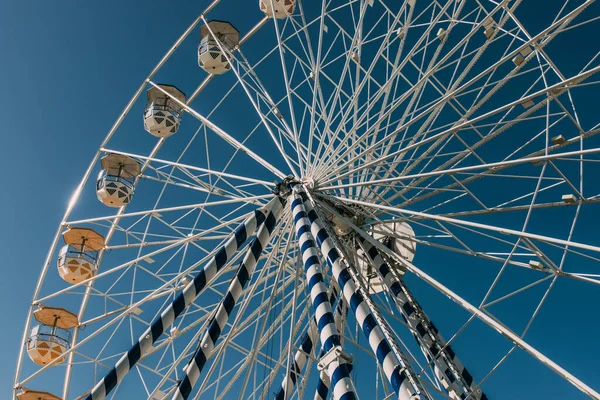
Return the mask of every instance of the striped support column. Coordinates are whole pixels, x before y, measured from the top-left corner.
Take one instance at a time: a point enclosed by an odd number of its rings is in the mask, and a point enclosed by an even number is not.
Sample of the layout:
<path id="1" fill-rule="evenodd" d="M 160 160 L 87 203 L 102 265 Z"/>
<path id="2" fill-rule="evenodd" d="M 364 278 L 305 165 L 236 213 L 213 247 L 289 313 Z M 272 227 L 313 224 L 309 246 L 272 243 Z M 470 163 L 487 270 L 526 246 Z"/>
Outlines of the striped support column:
<path id="1" fill-rule="evenodd" d="M 318 331 L 314 317 L 311 321 L 307 330 L 302 337 L 300 348 L 296 352 L 293 360 L 290 365 L 289 372 L 286 377 L 282 380 L 281 387 L 275 396 L 275 400 L 281 400 L 288 399 L 296 384 L 298 375 L 300 374 L 306 364 L 308 356 L 311 353 L 318 336 Z"/>
<path id="2" fill-rule="evenodd" d="M 365 239 L 360 237 L 360 243 L 369 260 L 375 268 L 384 284 L 393 295 L 398 308 L 406 323 L 411 329 L 416 340 L 429 362 L 433 363 L 435 375 L 454 399 L 463 399 L 467 397 L 474 400 L 487 400 L 487 396 L 477 388 L 477 384 L 459 359 L 441 336 L 436 328 L 410 293 L 405 284 L 394 270 L 386 262 L 377 248 Z M 445 346 L 445 351 L 439 352 Z"/>
<path id="3" fill-rule="evenodd" d="M 174 400 L 183 400 L 187 399 L 199 378 L 203 368 L 210 356 L 221 333 L 225 328 L 230 315 L 255 269 L 257 262 L 270 239 L 282 210 L 282 204 L 278 198 L 267 216 L 265 222 L 259 229 L 239 268 L 237 273 L 232 280 L 228 290 L 218 308 L 192 359 L 184 370 L 185 375 L 179 384 L 172 398 Z"/>
<path id="4" fill-rule="evenodd" d="M 313 344 L 316 343 L 318 332 L 315 319 L 313 318 L 301 341 L 300 349 L 296 353 L 294 359 L 295 366 L 290 367 L 290 374 L 283 379 L 280 389 L 276 395 L 275 400 L 283 400 L 287 398 L 286 393 L 291 394 L 294 387 L 297 381 L 297 375 L 303 370 L 309 355 L 313 349 Z M 326 398 L 330 384 L 330 379 L 326 372 L 321 371 L 317 389 L 315 396 L 315 400 Z M 343 318 L 347 312 L 347 308 L 343 299 L 340 299 L 334 313 L 334 321 L 339 333 L 342 329 L 341 323 Z M 333 292 L 329 299 L 332 304 L 337 296 L 337 290 L 333 287 Z M 352 364 L 348 364 L 349 372 L 352 372 Z M 292 374 L 292 368 L 297 372 Z M 324 354 L 321 350 L 320 357 Z"/>
<path id="5" fill-rule="evenodd" d="M 326 400 L 330 385 L 330 380 L 328 375 L 322 371 L 321 371 L 315 392 L 314 400 Z M 342 298 L 340 298 L 334 316 L 336 326 L 339 332 L 342 332 L 342 323 L 343 319 L 347 313 L 347 308 L 346 304 Z M 349 372 L 352 372 L 352 364 L 348 364 Z"/>
<path id="6" fill-rule="evenodd" d="M 299 245 L 301 252 L 306 275 L 307 286 L 310 291 L 317 326 L 323 351 L 325 355 L 321 360 L 330 361 L 325 367 L 331 379 L 334 398 L 346 400 L 356 399 L 354 384 L 351 379 L 347 363 L 342 357 L 336 356 L 329 358 L 327 354 L 331 352 L 341 352 L 341 345 L 339 332 L 335 324 L 332 310 L 322 272 L 322 268 L 315 243 L 312 235 L 303 200 L 299 193 L 302 189 L 300 185 L 296 185 L 293 190 L 294 199 L 291 204 Z"/>
<path id="7" fill-rule="evenodd" d="M 330 380 L 328 375 L 323 371 L 321 371 L 319 376 L 319 380 L 317 384 L 317 387 L 315 391 L 314 400 L 326 400 L 328 393 L 330 384 Z"/>
<path id="8" fill-rule="evenodd" d="M 309 355 L 315 347 L 316 342 L 318 339 L 318 330 L 315 318 L 313 317 L 310 321 L 307 331 L 304 334 L 301 340 L 300 348 L 296 352 L 293 361 L 294 365 L 290 366 L 289 374 L 282 380 L 281 387 L 274 398 L 277 400 L 283 400 L 288 398 L 296 383 L 298 374 L 304 369 Z M 331 304 L 333 304 L 338 293 L 334 286 L 329 300 Z M 338 315 L 337 312 L 339 311 L 336 307 L 336 314 L 333 316 L 337 326 Z"/>
<path id="9" fill-rule="evenodd" d="M 85 400 L 104 400 L 109 393 L 123 380 L 126 375 L 141 358 L 146 355 L 153 345 L 183 311 L 199 296 L 206 286 L 227 263 L 235 253 L 246 241 L 249 236 L 264 222 L 268 211 L 280 202 L 279 198 L 275 198 L 263 208 L 257 210 L 248 219 L 244 221 L 218 250 L 215 255 L 152 324 L 140 337 L 130 350 L 119 359 L 115 366 L 92 390 L 85 398 Z"/>
<path id="10" fill-rule="evenodd" d="M 400 400 L 413 400 L 420 399 L 420 395 L 414 390 L 411 380 L 407 377 L 406 366 L 401 366 L 399 361 L 395 356 L 382 330 L 364 298 L 358 289 L 348 269 L 347 261 L 340 255 L 322 222 L 308 200 L 304 202 L 308 212 L 308 218 L 311 223 L 311 230 L 319 245 L 324 256 L 331 267 L 333 275 L 341 289 L 344 297 L 350 305 L 359 324 L 386 376 L 392 387 Z"/>

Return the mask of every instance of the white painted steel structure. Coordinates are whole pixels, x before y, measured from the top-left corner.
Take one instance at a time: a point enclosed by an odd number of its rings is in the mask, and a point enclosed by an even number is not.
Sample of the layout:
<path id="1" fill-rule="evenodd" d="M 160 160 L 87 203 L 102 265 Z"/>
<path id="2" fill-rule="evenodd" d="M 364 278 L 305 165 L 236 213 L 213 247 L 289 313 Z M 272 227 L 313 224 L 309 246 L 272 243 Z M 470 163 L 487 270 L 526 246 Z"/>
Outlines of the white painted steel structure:
<path id="1" fill-rule="evenodd" d="M 506 368 L 515 356 L 535 378 L 512 376 L 534 394 L 544 373 L 555 373 L 552 384 L 568 396 L 600 399 L 598 383 L 574 375 L 578 357 L 554 359 L 555 348 L 568 352 L 579 332 L 595 328 L 594 307 L 579 298 L 599 293 L 600 241 L 592 233 L 599 216 L 600 119 L 596 110 L 600 46 L 588 38 L 600 30 L 600 6 L 593 0 L 538 3 L 519 0 L 321 0 L 265 0 L 247 3 L 227 21 L 211 24 L 236 38 L 224 44 L 208 22 L 240 4 L 232 0 L 214 0 L 189 26 L 143 82 L 107 134 L 73 194 L 43 264 L 26 320 L 14 381 L 13 400 L 43 392 L 46 398 L 135 399 L 203 398 L 276 399 L 333 398 L 340 399 L 491 399 L 511 393 Z M 77 314 L 78 323 L 60 357 L 37 366 L 27 358 L 27 344 L 38 305 L 63 307 Z M 63 281 L 55 269 L 61 234 L 69 228 L 92 228 L 104 237 L 104 246 L 94 258 L 94 273 Z M 95 177 L 105 156 L 140 164 L 128 187 L 135 197 L 109 208 L 96 200 Z M 176 49 L 197 48 L 202 30 L 201 63 L 210 74 L 198 68 L 196 88 L 189 96 L 169 96 L 169 88 L 190 86 L 180 75 L 160 84 L 155 79 L 167 63 L 193 59 Z M 147 89 L 178 110 L 173 135 L 144 132 L 144 120 L 130 111 L 143 108 Z M 239 231 L 234 229 L 268 204 L 280 203 L 285 203 L 276 224 Z M 560 305 L 590 319 L 552 317 L 560 292 Z M 571 339 L 540 340 L 540 333 L 566 327 Z M 127 118 L 138 122 L 139 130 L 121 127 Z M 589 346 L 587 357 L 599 358 L 598 346 Z M 203 266 L 219 265 L 211 274 L 202 275 Z M 251 20 L 252 28 L 235 33 Z"/>

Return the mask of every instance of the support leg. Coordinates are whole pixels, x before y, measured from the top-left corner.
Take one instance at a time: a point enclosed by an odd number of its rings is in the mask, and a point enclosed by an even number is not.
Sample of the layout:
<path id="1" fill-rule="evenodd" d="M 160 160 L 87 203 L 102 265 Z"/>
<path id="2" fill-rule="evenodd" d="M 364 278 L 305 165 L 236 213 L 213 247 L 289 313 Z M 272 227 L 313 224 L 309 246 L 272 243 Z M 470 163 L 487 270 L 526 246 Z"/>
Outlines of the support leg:
<path id="1" fill-rule="evenodd" d="M 254 232 L 258 226 L 262 225 L 271 209 L 277 206 L 281 207 L 279 198 L 274 198 L 267 206 L 254 212 L 254 214 L 241 224 L 214 256 L 184 289 L 176 299 L 171 303 L 142 335 L 130 350 L 119 359 L 115 366 L 91 391 L 84 400 L 104 400 L 107 396 L 124 378 L 133 367 L 152 347 L 162 334 L 189 305 L 199 296 L 206 286 L 227 263 L 239 248 L 246 242 L 249 232 Z"/>
<path id="2" fill-rule="evenodd" d="M 319 380 L 315 391 L 314 400 L 326 400 L 327 398 L 328 393 L 330 384 L 330 380 L 328 375 L 323 371 L 321 371 L 319 376 Z"/>
<path id="3" fill-rule="evenodd" d="M 349 269 L 347 260 L 338 251 L 336 242 L 331 238 L 324 224 L 311 204 L 312 200 L 306 199 L 304 203 L 307 209 L 313 235 L 317 240 L 322 252 L 332 269 L 333 275 L 339 285 L 344 297 L 351 307 L 362 330 L 379 362 L 382 367 L 387 378 L 400 400 L 413 400 L 420 399 L 425 392 L 409 364 L 401 357 L 397 358 L 392 349 L 381 326 L 367 303 L 367 296 L 363 290 L 359 290 L 360 282 L 355 281 Z"/>
<path id="4" fill-rule="evenodd" d="M 242 294 L 246 284 L 250 280 L 260 256 L 270 239 L 271 235 L 274 230 L 282 208 L 281 203 L 278 198 L 275 204 L 269 212 L 264 223 L 259 229 L 255 238 L 245 256 L 236 275 L 233 279 L 224 298 L 216 311 L 215 315 L 202 339 L 200 344 L 191 361 L 184 370 L 185 375 L 176 390 L 172 400 L 183 400 L 187 399 L 199 377 L 203 368 L 210 356 L 221 333 L 225 328 L 229 317 L 237 301 Z"/>
<path id="5" fill-rule="evenodd" d="M 487 398 L 452 349 L 444 340 L 415 299 L 411 294 L 397 271 L 399 267 L 393 263 L 388 264 L 387 260 L 381 255 L 378 249 L 363 238 L 358 238 L 359 242 L 366 256 L 377 272 L 381 280 L 392 297 L 405 321 L 412 331 L 416 340 L 428 361 L 433 364 L 435 376 L 449 393 L 450 397 L 457 400 L 469 397 L 475 400 L 486 400 Z"/>
<path id="6" fill-rule="evenodd" d="M 280 390 L 276 393 L 275 400 L 282 400 L 287 399 L 289 395 L 293 390 L 296 383 L 298 374 L 304 369 L 308 356 L 314 349 L 318 348 L 316 345 L 319 334 L 315 318 L 312 318 L 307 329 L 302 338 L 300 348 L 296 351 L 293 362 L 296 363 L 290 369 L 290 373 L 283 379 Z M 334 286 L 330 298 L 330 302 L 332 305 L 334 301 L 338 294 L 338 293 Z M 337 313 L 334 317 L 335 321 L 337 317 Z"/>
<path id="7" fill-rule="evenodd" d="M 325 400 L 327 397 L 330 385 L 330 380 L 328 375 L 321 371 L 314 396 L 314 400 Z M 335 324 L 339 332 L 343 332 L 343 321 L 347 313 L 348 309 L 342 296 L 339 301 L 337 306 L 334 315 Z M 351 372 L 352 364 L 348 364 Z"/>
<path id="8" fill-rule="evenodd" d="M 293 189 L 293 200 L 291 204 L 299 244 L 305 269 L 307 283 L 314 309 L 316 323 L 319 333 L 324 355 L 319 363 L 319 367 L 326 369 L 328 374 L 331 379 L 332 391 L 335 399 L 356 399 L 354 384 L 350 377 L 347 357 L 345 357 L 341 347 L 340 336 L 334 322 L 334 318 L 323 277 L 321 264 L 316 246 L 312 235 L 303 200 L 299 192 L 304 190 L 297 184 Z"/>

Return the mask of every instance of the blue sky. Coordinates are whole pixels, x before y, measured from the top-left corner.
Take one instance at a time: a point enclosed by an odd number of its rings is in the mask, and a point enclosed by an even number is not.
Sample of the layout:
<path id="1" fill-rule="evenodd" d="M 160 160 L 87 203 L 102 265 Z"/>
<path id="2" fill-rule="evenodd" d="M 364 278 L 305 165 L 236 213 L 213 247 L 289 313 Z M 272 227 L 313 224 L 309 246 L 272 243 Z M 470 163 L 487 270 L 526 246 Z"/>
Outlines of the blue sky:
<path id="1" fill-rule="evenodd" d="M 12 379 L 25 313 L 49 244 L 70 197 L 95 151 L 116 117 L 150 69 L 201 10 L 202 2 L 188 2 L 177 7 L 167 6 L 168 12 L 160 12 L 160 23 L 156 23 L 156 10 L 162 3 L 141 1 L 81 2 L 73 0 L 57 2 L 27 2 L 11 1 L 4 4 L 0 19 L 3 39 L 0 43 L 3 61 L 0 67 L 0 81 L 5 95 L 0 98 L 1 108 L 12 115 L 2 127 L 3 142 L 0 148 L 0 167 L 6 171 L 6 185 L 12 193 L 0 198 L 1 213 L 4 226 L 0 231 L 0 238 L 4 244 L 0 250 L 5 268 L 0 290 L 9 323 L 0 336 L 8 343 L 0 363 L 0 386 L 5 393 L 12 384 Z M 151 50 L 143 44 L 152 44 Z"/>
<path id="2" fill-rule="evenodd" d="M 47 249 L 70 196 L 98 146 L 116 117 L 147 73 L 185 28 L 206 5 L 206 1 L 167 4 L 153 0 L 89 2 L 65 0 L 59 2 L 7 2 L 0 13 L 1 41 L 0 86 L 5 94 L 0 98 L 0 108 L 5 113 L 0 150 L 0 166 L 4 171 L 4 193 L 0 200 L 0 211 L 3 223 L 0 235 L 3 245 L 0 249 L 4 275 L 0 283 L 0 298 L 5 306 L 5 326 L 1 336 L 5 344 L 0 367 L 0 387 L 7 391 L 11 384 L 26 312 Z M 542 315 L 532 331 L 538 345 L 560 361 L 569 360 L 568 369 L 597 389 L 599 380 L 595 361 L 588 358 L 587 348 L 593 345 L 593 339 L 579 340 L 578 329 L 585 329 L 587 338 L 597 336 L 600 330 L 599 324 L 578 324 L 574 321 L 597 317 L 596 307 L 572 308 L 567 304 L 589 304 L 598 296 L 593 287 L 574 285 L 569 280 L 554 291 L 548 307 L 552 312 Z M 491 381 L 489 385 L 514 385 L 510 391 L 498 391 L 499 396 L 511 391 L 513 399 L 538 398 L 579 398 L 577 392 L 554 382 L 557 378 L 547 369 L 528 377 L 526 356 L 518 352 Z M 422 290 L 424 308 L 431 309 L 442 299 L 416 280 L 416 290 Z M 186 75 L 196 70 L 194 54 L 189 54 Z M 439 276 L 451 282 L 455 278 L 452 273 L 442 271 Z M 544 335 L 545 322 L 554 329 L 552 338 Z M 238 26 L 243 33 L 251 24 L 241 21 Z M 184 90 L 191 91 L 198 77 L 194 78 Z M 554 348 L 555 338 L 568 346 Z M 556 318 L 571 321 L 573 326 L 556 322 Z M 435 262 L 437 254 L 420 260 Z M 477 325 L 471 334 L 474 338 L 482 327 Z M 490 279 L 489 272 L 473 278 Z M 525 10 L 532 21 L 535 10 Z M 454 321 L 441 321 L 442 325 L 453 326 Z M 234 127 L 236 121 L 222 121 Z M 467 359 L 478 357 L 472 353 Z"/>

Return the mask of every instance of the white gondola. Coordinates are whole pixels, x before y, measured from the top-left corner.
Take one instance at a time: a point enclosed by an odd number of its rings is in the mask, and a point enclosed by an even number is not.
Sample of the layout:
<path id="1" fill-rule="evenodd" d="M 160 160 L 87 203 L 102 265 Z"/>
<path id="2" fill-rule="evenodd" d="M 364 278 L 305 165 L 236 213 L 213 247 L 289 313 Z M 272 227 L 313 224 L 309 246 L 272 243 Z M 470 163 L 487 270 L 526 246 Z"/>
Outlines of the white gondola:
<path id="1" fill-rule="evenodd" d="M 269 17 L 272 18 L 283 19 L 289 17 L 294 12 L 296 5 L 296 0 L 260 0 L 259 5 L 260 9 Z"/>
<path id="2" fill-rule="evenodd" d="M 104 204 L 110 207 L 121 207 L 129 204 L 133 197 L 135 189 L 135 178 L 140 175 L 140 164 L 131 158 L 127 156 L 116 154 L 109 154 L 101 159 L 102 170 L 99 175 L 96 186 L 97 198 Z"/>
<path id="3" fill-rule="evenodd" d="M 182 103 L 186 103 L 186 95 L 175 86 L 162 84 L 157 86 L 169 94 L 168 95 L 154 86 L 147 91 L 147 102 L 144 112 L 144 129 L 157 138 L 165 138 L 174 134 L 179 130 L 183 108 L 176 100 Z"/>
<path id="4" fill-rule="evenodd" d="M 374 226 L 370 231 L 373 237 L 402 258 L 411 263 L 414 258 L 416 247 L 415 235 L 411 226 L 404 222 L 392 221 Z M 358 258 L 357 261 L 358 270 L 365 279 L 368 284 L 371 293 L 379 293 L 384 291 L 384 286 L 373 267 L 360 247 L 357 251 Z M 404 274 L 404 270 L 397 268 L 398 263 L 392 263 L 389 268 L 396 268 L 396 272 L 400 276 Z"/>
<path id="5" fill-rule="evenodd" d="M 208 22 L 208 26 L 202 26 L 200 32 L 200 44 L 198 50 L 198 65 L 207 72 L 211 74 L 221 74 L 231 69 L 231 66 L 228 59 L 232 57 L 232 51 L 239 45 L 239 31 L 232 25 L 226 22 L 213 20 Z M 225 55 L 221 48 L 230 54 Z"/>
<path id="6" fill-rule="evenodd" d="M 91 229 L 85 228 L 71 228 L 63 233 L 63 238 L 66 244 L 60 251 L 58 261 L 58 269 L 60 277 L 69 283 L 76 284 L 92 277 L 96 274 L 98 253 L 105 245 L 104 237 Z"/>
<path id="7" fill-rule="evenodd" d="M 40 305 L 38 309 L 34 312 L 34 317 L 41 325 L 34 326 L 30 333 L 27 343 L 27 351 L 30 358 L 34 363 L 43 366 L 58 359 L 55 365 L 64 362 L 64 353 L 70 348 L 71 334 L 69 330 L 79 325 L 78 319 L 76 315 L 64 309 L 60 308 L 47 307 Z"/>

